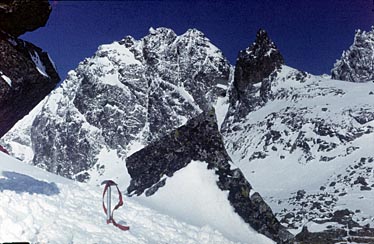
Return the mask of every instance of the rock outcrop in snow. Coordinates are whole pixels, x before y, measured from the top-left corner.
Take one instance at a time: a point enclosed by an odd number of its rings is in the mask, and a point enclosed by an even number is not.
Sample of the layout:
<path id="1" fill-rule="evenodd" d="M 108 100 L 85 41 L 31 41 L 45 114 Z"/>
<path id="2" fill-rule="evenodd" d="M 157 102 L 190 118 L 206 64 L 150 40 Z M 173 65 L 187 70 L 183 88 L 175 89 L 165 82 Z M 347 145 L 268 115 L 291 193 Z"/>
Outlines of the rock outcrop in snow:
<path id="1" fill-rule="evenodd" d="M 206 163 L 206 170 L 210 170 L 214 171 L 217 177 L 217 186 L 220 190 L 229 192 L 227 199 L 233 207 L 235 212 L 247 223 L 257 231 L 280 243 L 289 243 L 293 236 L 284 228 L 274 216 L 270 207 L 266 204 L 258 193 L 251 193 L 252 187 L 243 175 L 241 171 L 232 164 L 231 160 L 226 151 L 221 136 L 219 132 L 214 110 L 209 112 L 205 112 L 190 120 L 183 126 L 171 132 L 170 134 L 151 144 L 127 158 L 126 163 L 128 171 L 131 177 L 131 181 L 128 191 L 131 194 L 151 196 L 161 187 L 165 186 L 177 171 L 182 170 L 193 161 L 198 161 Z M 185 184 L 189 184 L 189 179 L 185 179 Z"/>
<path id="2" fill-rule="evenodd" d="M 210 108 L 221 89 L 217 85 L 222 83 L 227 84 L 230 72 L 230 65 L 219 50 L 199 30 L 191 29 L 178 37 L 171 29 L 163 28 L 150 29 L 150 34 L 140 40 L 136 40 L 129 36 L 118 42 L 100 46 L 94 56 L 83 61 L 75 71 L 71 71 L 61 87 L 54 91 L 46 100 L 30 123 L 30 139 L 23 138 L 20 143 L 22 147 L 33 148 L 33 163 L 52 172 L 81 181 L 86 181 L 90 177 L 86 171 L 95 167 L 101 172 L 104 166 L 96 164 L 98 155 L 102 147 L 117 151 L 119 157 L 123 157 L 134 143 L 145 145 L 185 123 L 189 119 Z"/>
<path id="3" fill-rule="evenodd" d="M 331 71 L 333 79 L 343 80 L 347 81 L 356 82 L 365 82 L 374 80 L 374 26 L 371 31 L 365 32 L 367 31 L 357 30 L 354 39 L 354 43 L 350 46 L 348 50 L 344 51 L 341 58 L 335 63 L 334 67 Z"/>
<path id="4" fill-rule="evenodd" d="M 60 79 L 52 62 L 46 52 L 32 44 L 16 38 L 21 33 L 35 29 L 45 24 L 49 16 L 50 8 L 48 1 L 5 1 L 5 3 L 0 3 L 0 100 L 0 137 L 4 135 L 14 124 L 33 109 L 56 85 Z"/>

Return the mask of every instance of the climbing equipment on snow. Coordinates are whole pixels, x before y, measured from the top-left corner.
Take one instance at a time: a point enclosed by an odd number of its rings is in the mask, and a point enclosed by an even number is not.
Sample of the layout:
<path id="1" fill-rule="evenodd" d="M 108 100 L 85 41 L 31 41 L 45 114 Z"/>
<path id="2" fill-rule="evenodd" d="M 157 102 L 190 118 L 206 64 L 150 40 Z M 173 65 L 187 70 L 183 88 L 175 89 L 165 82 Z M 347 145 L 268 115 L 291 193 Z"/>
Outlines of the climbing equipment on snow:
<path id="1" fill-rule="evenodd" d="M 0 151 L 5 153 L 9 155 L 9 153 L 5 148 L 0 145 Z"/>
<path id="2" fill-rule="evenodd" d="M 117 184 L 114 181 L 110 180 L 106 180 L 102 182 L 101 185 L 105 184 L 104 190 L 103 193 L 103 207 L 104 211 L 107 216 L 107 224 L 112 223 L 113 223 L 113 225 L 124 231 L 129 230 L 129 228 L 130 227 L 119 224 L 114 220 L 113 215 L 114 210 L 115 210 L 122 206 L 123 204 L 123 200 L 122 195 L 119 189 Z M 111 186 L 116 186 L 119 196 L 119 201 L 112 211 L 111 210 Z M 106 208 L 104 200 L 105 196 L 105 193 L 108 192 L 107 195 L 107 206 Z"/>

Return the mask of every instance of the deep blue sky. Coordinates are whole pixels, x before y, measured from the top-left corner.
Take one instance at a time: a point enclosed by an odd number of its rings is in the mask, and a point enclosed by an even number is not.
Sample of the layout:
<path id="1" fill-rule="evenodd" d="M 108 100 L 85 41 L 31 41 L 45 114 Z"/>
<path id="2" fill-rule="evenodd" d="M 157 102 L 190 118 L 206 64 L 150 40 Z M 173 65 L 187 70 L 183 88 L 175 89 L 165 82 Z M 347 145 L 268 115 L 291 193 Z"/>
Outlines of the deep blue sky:
<path id="1" fill-rule="evenodd" d="M 74 68 L 86 57 L 92 56 L 100 44 L 109 43 L 129 35 L 139 39 L 148 33 L 149 27 L 170 27 L 178 34 L 182 34 L 189 28 L 196 28 L 204 32 L 207 37 L 224 53 L 231 63 L 235 65 L 235 60 L 239 50 L 244 49 L 254 41 L 256 31 L 260 28 L 265 28 L 282 53 L 287 65 L 315 74 L 329 73 L 336 59 L 340 57 L 342 52 L 352 44 L 354 35 L 356 29 L 370 30 L 374 22 L 373 0 L 265 0 L 198 1 L 194 0 L 160 1 L 55 1 L 50 1 L 53 7 L 52 13 L 46 27 L 24 35 L 20 38 L 30 41 L 48 51 L 55 62 L 61 77 L 65 78 L 67 71 Z"/>

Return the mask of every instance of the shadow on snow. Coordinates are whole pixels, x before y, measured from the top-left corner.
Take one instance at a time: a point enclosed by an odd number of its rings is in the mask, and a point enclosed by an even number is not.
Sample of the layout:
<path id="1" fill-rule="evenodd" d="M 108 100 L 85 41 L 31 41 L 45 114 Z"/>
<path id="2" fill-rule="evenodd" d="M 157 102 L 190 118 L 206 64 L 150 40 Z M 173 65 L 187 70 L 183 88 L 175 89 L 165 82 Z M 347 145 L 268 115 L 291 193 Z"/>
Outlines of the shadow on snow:
<path id="1" fill-rule="evenodd" d="M 6 178 L 0 178 L 0 191 L 9 190 L 14 191 L 17 193 L 41 194 L 49 196 L 59 194 L 60 192 L 57 186 L 54 182 L 50 183 L 38 180 L 26 175 L 14 172 L 3 171 L 2 175 Z"/>

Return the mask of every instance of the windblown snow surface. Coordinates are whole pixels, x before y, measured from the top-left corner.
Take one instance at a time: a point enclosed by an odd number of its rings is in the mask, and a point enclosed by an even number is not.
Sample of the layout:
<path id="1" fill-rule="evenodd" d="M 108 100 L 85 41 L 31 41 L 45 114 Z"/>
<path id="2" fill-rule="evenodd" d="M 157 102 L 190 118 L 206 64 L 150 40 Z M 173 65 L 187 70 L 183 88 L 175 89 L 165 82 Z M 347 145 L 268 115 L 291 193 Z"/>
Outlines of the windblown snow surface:
<path id="1" fill-rule="evenodd" d="M 115 219 L 130 226 L 130 231 L 122 231 L 111 225 L 106 225 L 106 218 L 102 208 L 102 187 L 75 182 L 46 172 L 35 167 L 23 163 L 5 154 L 0 153 L 0 242 L 6 242 L 27 241 L 33 243 L 157 243 L 220 243 L 224 244 L 235 243 L 273 243 L 272 241 L 250 229 L 237 218 L 227 203 L 223 203 L 224 193 L 217 190 L 205 187 L 204 181 L 214 181 L 214 175 L 202 170 L 200 163 L 195 162 L 180 172 L 171 180 L 175 181 L 172 188 L 166 186 L 154 202 L 151 198 L 146 201 L 124 197 L 124 206 L 115 212 Z M 195 212 L 193 207 L 184 202 L 183 194 L 191 199 L 189 187 L 179 181 L 190 174 L 197 174 L 192 183 L 194 186 L 199 185 L 201 190 L 200 194 L 205 194 L 205 209 L 215 209 L 220 208 L 218 219 L 213 219 L 215 212 Z M 170 191 L 175 191 L 176 187 L 180 187 L 181 191 L 172 200 L 173 209 L 168 212 L 163 208 L 155 207 L 155 209 L 163 209 L 164 213 L 158 212 L 144 205 L 155 206 L 168 198 L 161 199 L 161 195 Z M 234 239 L 236 233 L 232 231 L 231 236 L 224 235 L 217 229 L 225 229 L 229 230 L 230 228 L 247 229 Z M 112 191 L 114 203 L 117 198 L 115 191 Z M 178 219 L 190 220 L 191 225 Z M 172 212 L 171 216 L 164 214 Z M 177 215 L 172 213 L 178 211 Z M 232 218 L 236 219 L 233 223 Z M 172 218 L 176 216 L 181 218 Z"/>

